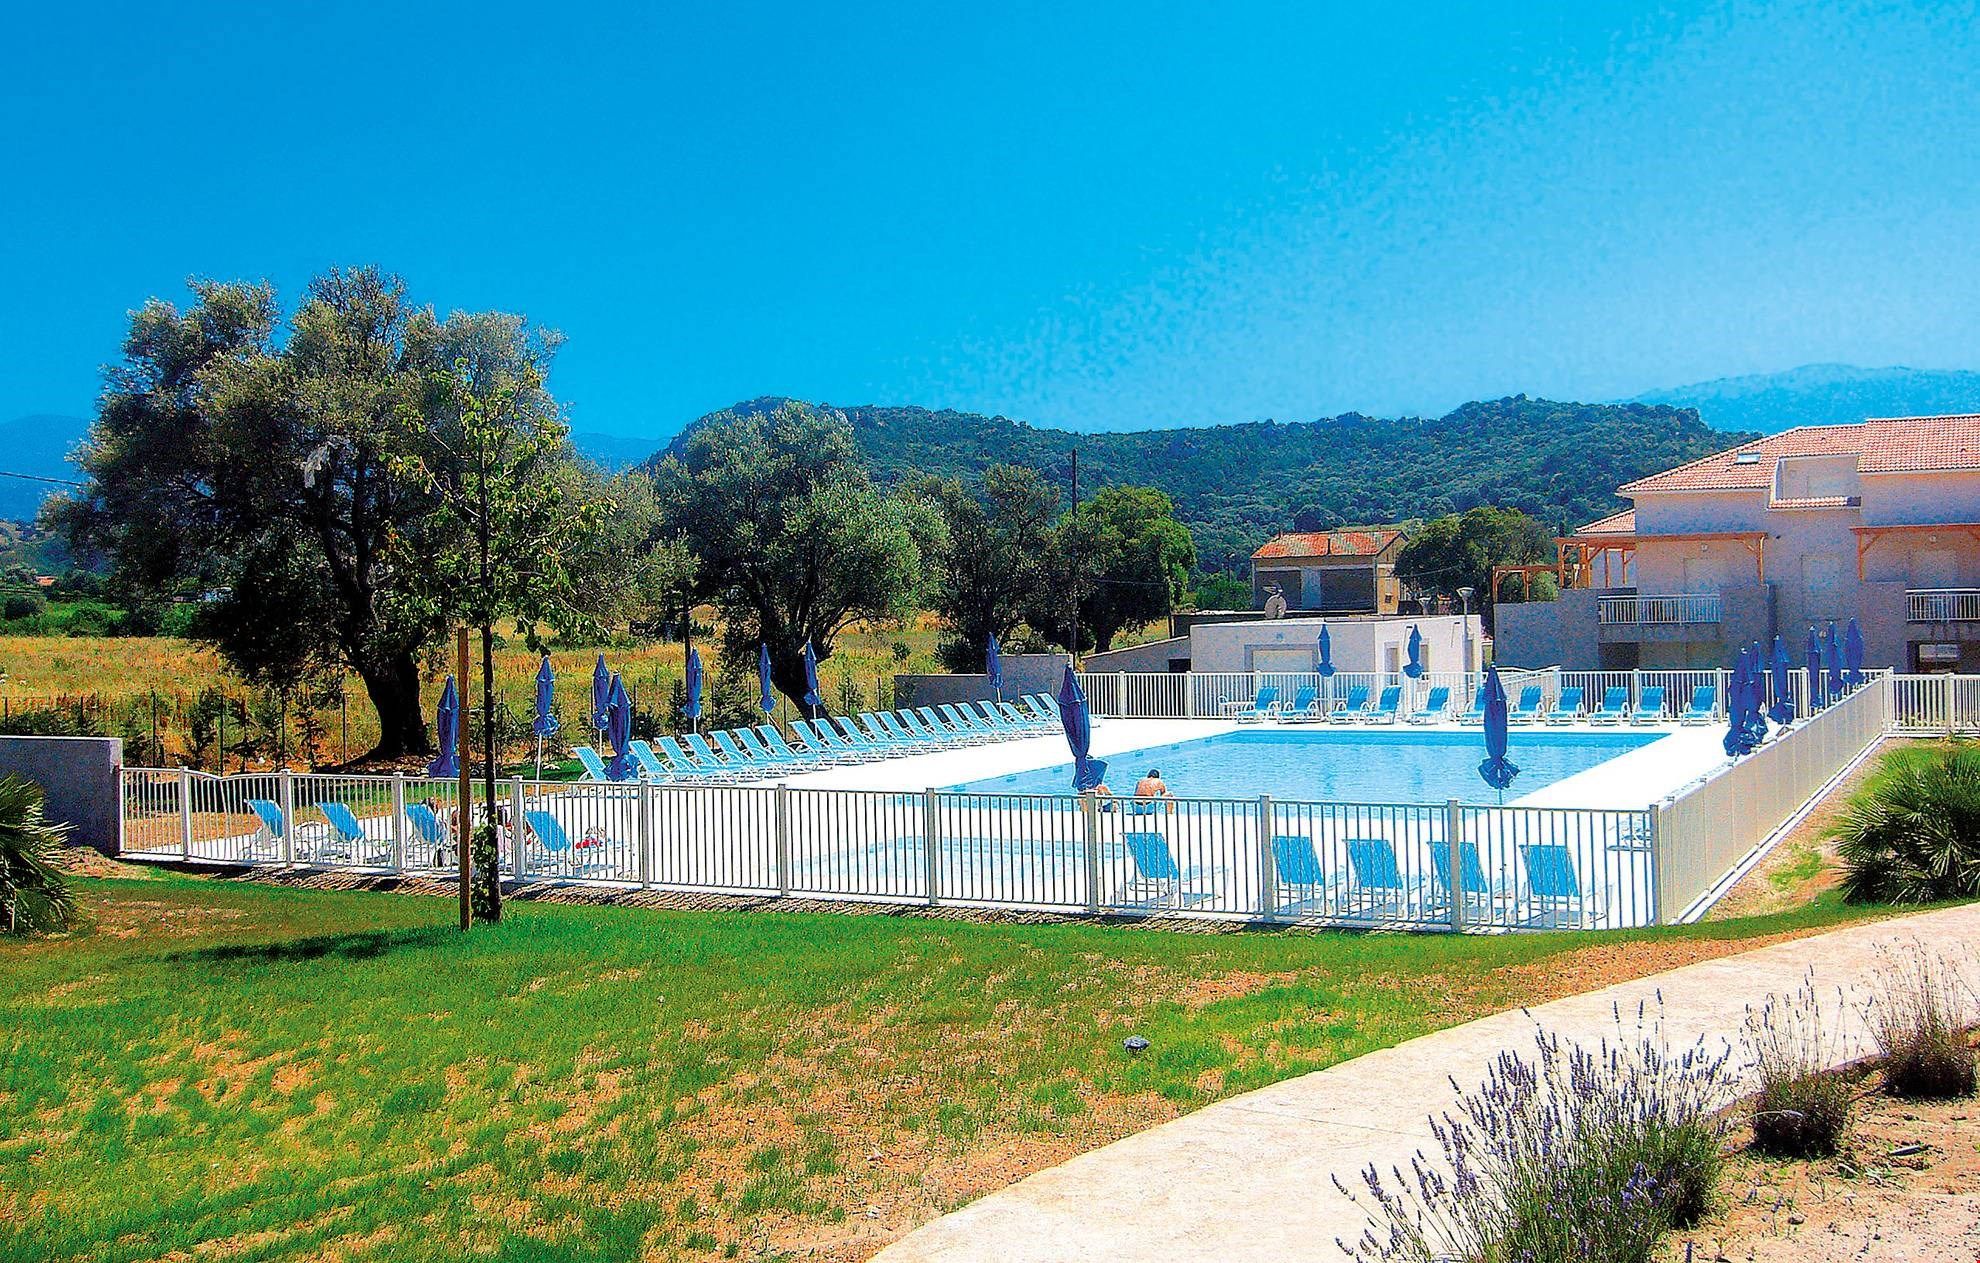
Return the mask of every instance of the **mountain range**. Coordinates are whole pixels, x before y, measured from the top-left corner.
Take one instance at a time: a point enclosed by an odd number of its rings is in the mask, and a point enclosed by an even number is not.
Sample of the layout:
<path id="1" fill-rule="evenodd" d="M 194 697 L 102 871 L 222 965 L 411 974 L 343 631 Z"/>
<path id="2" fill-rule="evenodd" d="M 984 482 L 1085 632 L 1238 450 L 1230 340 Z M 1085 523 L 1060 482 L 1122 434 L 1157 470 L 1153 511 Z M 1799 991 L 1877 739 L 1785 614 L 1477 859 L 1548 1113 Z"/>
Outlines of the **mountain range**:
<path id="1" fill-rule="evenodd" d="M 1011 419 L 947 410 L 869 405 L 843 407 L 878 475 L 889 480 L 912 470 L 944 475 L 967 474 L 999 460 L 1031 464 L 1057 479 L 1067 476 L 1071 447 L 1080 448 L 1083 486 L 1140 481 L 1169 490 L 1196 531 L 1205 568 L 1235 567 L 1258 539 L 1276 529 L 1422 516 L 1484 502 L 1507 503 L 1541 515 L 1552 525 L 1590 518 L 1616 505 L 1610 490 L 1620 482 L 1726 446 L 1746 434 L 1874 416 L 1980 411 L 1980 372 L 1818 364 L 1778 373 L 1733 377 L 1650 391 L 1618 404 L 1568 404 L 1520 397 L 1465 405 L 1440 418 L 1377 419 L 1354 413 L 1315 421 L 1100 433 L 1038 428 Z M 42 413 L 0 424 L 0 473 L 60 479 L 76 476 L 65 457 L 88 429 L 84 418 Z M 640 464 L 675 437 L 577 432 L 572 440 L 589 458 L 614 471 Z M 0 475 L 0 518 L 29 519 L 56 484 Z M 738 409 L 771 407 L 781 400 L 767 398 L 736 405 Z"/>

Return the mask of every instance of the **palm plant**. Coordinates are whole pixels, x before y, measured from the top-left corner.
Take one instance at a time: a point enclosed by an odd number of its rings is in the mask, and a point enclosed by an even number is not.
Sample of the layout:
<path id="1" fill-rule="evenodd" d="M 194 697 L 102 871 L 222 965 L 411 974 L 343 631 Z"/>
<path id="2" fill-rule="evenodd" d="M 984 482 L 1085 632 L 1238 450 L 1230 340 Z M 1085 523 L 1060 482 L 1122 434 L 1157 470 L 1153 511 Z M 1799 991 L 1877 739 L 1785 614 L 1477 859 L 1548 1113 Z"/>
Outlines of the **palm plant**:
<path id="1" fill-rule="evenodd" d="M 1851 902 L 1925 903 L 1980 895 L 1980 746 L 1961 742 L 1927 751 L 1910 751 L 1891 758 L 1884 771 L 1851 801 L 1835 828 L 1838 855 L 1845 869 L 1841 888 Z"/>
<path id="2" fill-rule="evenodd" d="M 14 775 L 0 776 L 0 932 L 15 935 L 55 932 L 67 928 L 76 918 L 77 908 L 65 878 L 54 864 L 55 853 L 61 847 L 68 825 L 47 823 L 43 813 L 43 792 L 35 782 Z"/>

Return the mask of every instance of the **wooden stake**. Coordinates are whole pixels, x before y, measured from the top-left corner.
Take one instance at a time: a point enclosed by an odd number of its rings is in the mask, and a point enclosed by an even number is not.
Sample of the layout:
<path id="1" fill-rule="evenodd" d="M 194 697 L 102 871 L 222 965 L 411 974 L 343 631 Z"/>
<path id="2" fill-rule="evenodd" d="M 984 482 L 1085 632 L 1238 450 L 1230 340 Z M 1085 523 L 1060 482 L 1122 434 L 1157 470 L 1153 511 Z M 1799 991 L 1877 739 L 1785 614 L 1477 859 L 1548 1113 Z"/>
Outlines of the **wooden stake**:
<path id="1" fill-rule="evenodd" d="M 460 930 L 467 931 L 471 922 L 471 858 L 470 854 L 472 785 L 469 762 L 470 744 L 469 739 L 468 704 L 469 632 L 464 625 L 458 630 L 456 675 L 459 703 L 457 730 L 458 784 L 457 846 L 459 857 L 459 910 Z"/>

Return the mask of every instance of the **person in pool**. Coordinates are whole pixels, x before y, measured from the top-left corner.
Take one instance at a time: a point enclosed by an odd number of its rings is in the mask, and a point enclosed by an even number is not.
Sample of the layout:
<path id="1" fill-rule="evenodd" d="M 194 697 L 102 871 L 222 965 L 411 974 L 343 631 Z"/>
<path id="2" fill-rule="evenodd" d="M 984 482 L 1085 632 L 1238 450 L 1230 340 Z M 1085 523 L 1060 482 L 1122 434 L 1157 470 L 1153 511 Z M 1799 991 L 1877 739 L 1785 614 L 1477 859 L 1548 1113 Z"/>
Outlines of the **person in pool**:
<path id="1" fill-rule="evenodd" d="M 1134 792 L 1135 799 L 1173 798 L 1173 794 L 1163 779 L 1159 768 L 1151 768 L 1146 775 L 1137 782 Z M 1174 810 L 1173 802 L 1169 807 L 1170 812 Z"/>

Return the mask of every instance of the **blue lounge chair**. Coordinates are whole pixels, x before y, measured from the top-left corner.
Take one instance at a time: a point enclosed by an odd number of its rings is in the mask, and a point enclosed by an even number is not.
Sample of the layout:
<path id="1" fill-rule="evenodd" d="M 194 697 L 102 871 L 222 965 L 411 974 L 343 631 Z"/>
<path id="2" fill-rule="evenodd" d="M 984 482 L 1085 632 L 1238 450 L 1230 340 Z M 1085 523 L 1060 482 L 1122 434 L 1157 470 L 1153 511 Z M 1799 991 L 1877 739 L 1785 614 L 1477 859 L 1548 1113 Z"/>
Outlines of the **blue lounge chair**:
<path id="1" fill-rule="evenodd" d="M 1474 692 L 1471 703 L 1458 717 L 1458 723 L 1467 725 L 1478 726 L 1483 725 L 1485 714 L 1485 696 L 1482 688 Z"/>
<path id="2" fill-rule="evenodd" d="M 633 758 L 640 777 L 656 782 L 665 782 L 674 779 L 674 775 L 665 762 L 652 748 L 648 742 L 640 739 L 629 740 L 627 751 Z"/>
<path id="3" fill-rule="evenodd" d="M 823 765 L 823 761 L 817 757 L 801 753 L 790 746 L 780 731 L 772 724 L 765 723 L 756 727 L 754 731 L 763 744 L 772 754 L 797 766 L 815 768 Z"/>
<path id="4" fill-rule="evenodd" d="M 907 750 L 925 750 L 942 743 L 930 733 L 916 732 L 906 721 L 907 717 L 903 713 L 891 712 L 879 712 L 874 714 L 873 718 L 880 728 L 896 739 Z"/>
<path id="5" fill-rule="evenodd" d="M 1295 892 L 1299 897 L 1280 903 L 1278 910 L 1280 914 L 1295 914 L 1310 909 L 1312 905 L 1325 899 L 1327 881 L 1311 838 L 1304 835 L 1275 835 L 1270 839 L 1277 883 L 1282 892 Z"/>
<path id="6" fill-rule="evenodd" d="M 877 713 L 862 713 L 857 720 L 872 741 L 895 752 L 904 753 L 912 751 L 917 743 L 905 735 L 899 735 L 889 730 Z"/>
<path id="7" fill-rule="evenodd" d="M 1631 712 L 1631 723 L 1642 725 L 1664 722 L 1667 718 L 1665 714 L 1665 686 L 1647 686 L 1642 689 L 1637 702 Z"/>
<path id="8" fill-rule="evenodd" d="M 739 728 L 734 731 L 734 738 L 743 748 L 750 752 L 756 763 L 766 768 L 787 771 L 801 770 L 809 763 L 793 752 L 787 756 L 779 754 L 767 746 L 755 729 Z"/>
<path id="9" fill-rule="evenodd" d="M 730 780 L 734 778 L 724 768 L 686 748 L 676 736 L 669 735 L 658 738 L 659 749 L 669 770 L 676 776 L 710 779 Z"/>
<path id="10" fill-rule="evenodd" d="M 982 744 L 989 740 L 985 735 L 951 720 L 935 708 L 925 707 L 916 708 L 914 712 L 930 730 L 953 742 L 963 744 Z"/>
<path id="11" fill-rule="evenodd" d="M 1508 722 L 1515 724 L 1531 724 L 1539 721 L 1544 711 L 1544 699 L 1541 685 L 1528 685 L 1523 687 L 1517 702 L 1508 712 Z"/>
<path id="12" fill-rule="evenodd" d="M 733 760 L 710 745 L 708 739 L 698 732 L 680 733 L 680 739 L 691 754 L 695 756 L 700 766 L 711 768 L 733 780 L 751 779 L 755 771 L 745 762 Z"/>
<path id="13" fill-rule="evenodd" d="M 437 867 L 447 863 L 452 849 L 452 840 L 448 830 L 429 803 L 416 802 L 407 805 L 405 815 L 407 822 L 411 825 L 417 841 L 430 850 L 430 865 Z"/>
<path id="14" fill-rule="evenodd" d="M 1136 874 L 1117 893 L 1115 903 L 1136 906 L 1169 906 L 1182 907 L 1209 899 L 1210 893 L 1188 888 L 1202 875 L 1194 870 L 1185 872 L 1178 864 L 1165 837 L 1157 832 L 1126 832 L 1123 842 Z"/>
<path id="15" fill-rule="evenodd" d="M 758 758 L 756 754 L 738 741 L 739 732 L 719 730 L 710 734 L 710 739 L 718 750 L 735 765 L 758 775 L 771 770 L 773 764 Z"/>
<path id="16" fill-rule="evenodd" d="M 1038 695 L 1029 695 L 1020 699 L 1021 707 L 1037 717 L 1043 727 L 1056 727 L 1060 721 L 1056 709 L 1047 707 Z"/>
<path id="17" fill-rule="evenodd" d="M 1717 715 L 1717 691 L 1713 685 L 1698 686 L 1694 691 L 1689 705 L 1680 717 L 1681 723 L 1686 725 L 1709 724 L 1715 722 Z"/>
<path id="18" fill-rule="evenodd" d="M 1360 711 L 1344 716 L 1360 722 L 1392 724 L 1396 721 L 1401 702 L 1402 690 L 1400 686 L 1390 685 L 1382 689 L 1374 705 L 1366 707 Z"/>
<path id="19" fill-rule="evenodd" d="M 258 827 L 245 843 L 246 858 L 253 859 L 258 851 L 266 849 L 271 856 L 279 854 L 280 844 L 288 832 L 286 819 L 279 805 L 272 800 L 262 799 L 247 799 L 246 804 L 257 818 Z"/>
<path id="20" fill-rule="evenodd" d="M 1628 715 L 1628 689 L 1623 686 L 1611 686 L 1606 688 L 1599 706 L 1587 716 L 1588 722 L 1595 725 L 1620 724 Z"/>
<path id="21" fill-rule="evenodd" d="M 1358 838 L 1347 841 L 1351 876 L 1349 895 L 1352 912 L 1357 915 L 1374 916 L 1386 912 L 1399 912 L 1405 907 L 1416 883 L 1406 879 L 1400 870 L 1393 844 L 1386 838 Z"/>
<path id="22" fill-rule="evenodd" d="M 1448 686 L 1438 685 L 1430 687 L 1423 707 L 1408 715 L 1408 722 L 1415 724 L 1427 724 L 1447 721 L 1450 717 L 1451 705 L 1451 692 Z"/>
<path id="23" fill-rule="evenodd" d="M 1462 890 L 1466 903 L 1491 902 L 1493 890 L 1483 868 L 1479 849 L 1475 843 L 1465 842 L 1460 844 Z M 1448 841 L 1434 841 L 1428 844 L 1432 858 L 1432 872 L 1433 888 L 1441 901 L 1447 904 L 1451 890 L 1450 863 L 1450 849 Z"/>
<path id="24" fill-rule="evenodd" d="M 542 852 L 539 864 L 543 867 L 554 867 L 567 874 L 578 875 L 591 868 L 599 867 L 607 839 L 596 830 L 587 830 L 575 843 L 568 835 L 561 822 L 550 811 L 539 809 L 526 809 L 523 815 Z"/>
<path id="25" fill-rule="evenodd" d="M 339 801 L 327 800 L 316 804 L 331 831 L 329 839 L 316 848 L 313 856 L 326 854 L 333 858 L 342 858 L 355 861 L 375 858 L 389 843 L 384 839 L 375 839 L 366 834 L 350 807 Z"/>
<path id="26" fill-rule="evenodd" d="M 1272 719 L 1276 713 L 1279 690 L 1276 685 L 1265 685 L 1257 690 L 1256 694 L 1250 702 L 1237 701 L 1224 703 L 1223 708 L 1225 716 L 1244 723 Z"/>
<path id="27" fill-rule="evenodd" d="M 1565 686 L 1561 691 L 1553 708 L 1545 716 L 1546 722 L 1552 725 L 1566 725 L 1581 719 L 1584 713 L 1584 689 L 1580 686 Z"/>
<path id="28" fill-rule="evenodd" d="M 1355 685 L 1350 687 L 1345 699 L 1338 708 L 1323 717 L 1333 721 L 1358 722 L 1368 712 L 1370 701 L 1370 688 L 1365 685 Z"/>
<path id="29" fill-rule="evenodd" d="M 1015 730 L 1020 736 L 1036 736 L 1049 731 L 1048 726 L 1036 718 L 1018 709 L 1012 702 L 996 702 L 995 708 Z"/>
<path id="30" fill-rule="evenodd" d="M 583 768 L 587 779 L 600 782 L 607 782 L 611 779 L 603 761 L 596 751 L 588 746 L 579 745 L 572 748 L 572 752 Z"/>
<path id="31" fill-rule="evenodd" d="M 849 717 L 841 716 L 831 720 L 836 726 L 836 734 L 854 749 L 877 759 L 889 757 L 897 753 L 890 742 L 879 741 L 868 735 Z"/>
<path id="32" fill-rule="evenodd" d="M 1522 920 L 1523 925 L 1540 925 L 1557 928 L 1589 925 L 1601 918 L 1601 900 L 1590 896 L 1580 885 L 1569 847 L 1558 844 L 1524 844 L 1518 848 L 1527 877 L 1526 894 L 1533 907 Z"/>
<path id="33" fill-rule="evenodd" d="M 929 724 L 916 711 L 904 709 L 893 713 L 893 719 L 924 744 L 939 747 L 950 747 L 964 743 L 944 728 Z"/>
<path id="34" fill-rule="evenodd" d="M 1292 702 L 1280 711 L 1279 718 L 1284 721 L 1295 722 L 1315 721 L 1321 718 L 1318 687 L 1311 685 L 1303 685 L 1295 691 Z"/>
<path id="35" fill-rule="evenodd" d="M 955 704 L 943 704 L 935 708 L 954 730 L 972 735 L 983 741 L 1000 740 L 1005 734 L 971 711 Z"/>

